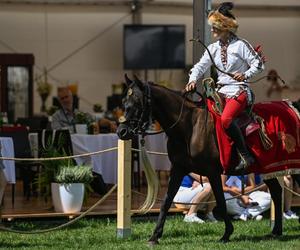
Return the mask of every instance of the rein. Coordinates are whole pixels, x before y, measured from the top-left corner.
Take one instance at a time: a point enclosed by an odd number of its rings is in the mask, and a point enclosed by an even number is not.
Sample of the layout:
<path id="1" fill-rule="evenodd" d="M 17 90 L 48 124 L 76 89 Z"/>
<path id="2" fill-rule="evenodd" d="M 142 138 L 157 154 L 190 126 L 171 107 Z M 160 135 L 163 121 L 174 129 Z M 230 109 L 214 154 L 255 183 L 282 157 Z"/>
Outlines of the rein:
<path id="1" fill-rule="evenodd" d="M 143 109 L 140 117 L 138 120 L 134 120 L 138 122 L 137 126 L 133 129 L 134 134 L 139 135 L 137 134 L 142 135 L 142 137 L 149 135 L 155 135 L 160 134 L 174 128 L 179 122 L 182 116 L 185 102 L 186 102 L 188 95 L 192 92 L 184 92 L 182 93 L 183 99 L 181 105 L 180 112 L 175 122 L 165 130 L 162 129 L 156 132 L 148 132 L 146 131 L 146 127 L 150 124 L 152 124 L 152 114 L 151 95 L 151 91 L 148 81 L 146 84 L 146 90 L 143 94 Z M 195 91 L 195 93 L 202 97 L 203 97 L 201 93 Z M 146 117 L 150 118 L 147 120 L 145 120 L 145 116 Z"/>
<path id="2" fill-rule="evenodd" d="M 160 129 L 162 130 L 155 132 L 147 132 L 145 128 L 145 126 L 140 128 L 141 127 L 138 127 L 137 134 L 141 134 L 143 137 L 147 135 L 155 135 L 160 134 L 169 130 L 173 128 L 177 125 L 180 120 L 182 115 L 185 102 L 189 93 L 185 92 L 184 94 L 183 92 L 183 97 L 184 97 L 182 101 L 179 115 L 176 121 L 169 127 L 165 130 Z M 149 119 L 143 124 L 151 124 L 152 122 L 151 96 L 150 87 L 149 88 L 149 83 L 146 84 L 148 90 L 146 96 L 145 94 L 147 100 L 146 103 L 147 104 L 149 109 L 150 109 L 149 116 L 148 115 Z M 143 117 L 141 116 L 140 120 L 142 120 Z M 142 114 L 145 113 L 143 110 Z"/>

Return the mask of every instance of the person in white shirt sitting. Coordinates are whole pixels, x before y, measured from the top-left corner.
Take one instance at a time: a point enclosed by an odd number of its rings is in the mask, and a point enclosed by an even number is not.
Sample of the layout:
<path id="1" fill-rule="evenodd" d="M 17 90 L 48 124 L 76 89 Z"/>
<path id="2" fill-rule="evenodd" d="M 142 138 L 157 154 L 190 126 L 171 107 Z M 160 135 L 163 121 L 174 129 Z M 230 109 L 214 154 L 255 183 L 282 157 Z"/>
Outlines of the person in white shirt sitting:
<path id="1" fill-rule="evenodd" d="M 185 176 L 182 181 L 181 185 L 178 191 L 173 200 L 175 202 L 175 206 L 179 208 L 183 208 L 188 210 L 184 218 L 184 221 L 187 222 L 204 223 L 204 220 L 203 220 L 197 216 L 197 211 L 201 208 L 206 208 L 206 220 L 214 222 L 218 221 L 214 217 L 212 211 L 215 205 L 214 201 L 214 196 L 210 184 L 207 177 L 202 176 L 203 187 L 201 184 L 200 175 L 193 173 L 189 173 L 191 174 Z M 188 203 L 194 203 L 193 205 L 189 205 Z M 186 205 L 181 203 L 187 203 Z M 203 202 L 203 204 L 200 203 Z"/>
<path id="2" fill-rule="evenodd" d="M 230 176 L 230 177 L 223 175 L 222 178 L 223 189 L 227 207 L 227 213 L 234 216 L 233 219 L 239 219 L 245 221 L 250 218 L 253 218 L 257 220 L 262 220 L 262 213 L 269 209 L 271 204 L 271 195 L 267 192 L 263 191 L 262 189 L 251 192 L 256 186 L 262 183 L 258 174 L 255 179 L 254 173 L 245 176 L 245 185 L 244 190 L 246 194 L 242 195 L 242 183 L 240 178 L 236 176 Z M 239 198 L 231 199 L 235 196 L 240 196 Z"/>

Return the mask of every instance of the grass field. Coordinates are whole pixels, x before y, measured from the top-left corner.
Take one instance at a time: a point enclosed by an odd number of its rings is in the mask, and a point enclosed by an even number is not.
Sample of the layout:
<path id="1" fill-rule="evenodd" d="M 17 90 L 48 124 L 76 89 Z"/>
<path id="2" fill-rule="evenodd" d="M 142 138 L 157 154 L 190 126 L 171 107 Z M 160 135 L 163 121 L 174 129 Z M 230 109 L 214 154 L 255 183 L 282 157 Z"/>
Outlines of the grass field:
<path id="1" fill-rule="evenodd" d="M 168 218 L 166 223 L 163 237 L 158 246 L 154 247 L 156 249 L 182 249 L 186 250 L 193 249 L 228 249 L 232 250 L 237 249 L 266 250 L 283 249 L 296 250 L 300 250 L 300 225 L 297 220 L 289 221 L 284 221 L 284 235 L 278 239 L 268 239 L 264 236 L 270 233 L 270 229 L 269 220 L 265 219 L 261 221 L 249 221 L 245 222 L 239 221 L 234 222 L 235 231 L 231 238 L 231 242 L 224 244 L 217 242 L 223 233 L 224 227 L 223 223 L 188 224 L 182 221 L 182 215 L 175 215 Z M 132 236 L 125 240 L 116 238 L 116 218 L 93 218 L 83 219 L 76 223 L 65 229 L 43 234 L 29 235 L 0 232 L 0 249 L 101 249 L 105 250 L 114 249 L 149 249 L 147 241 L 155 225 L 155 221 L 153 217 L 134 217 L 132 224 Z M 4 225 L 24 230 L 32 230 L 53 227 L 66 221 L 61 220 L 59 221 L 36 221 L 32 222 L 24 221 L 18 221 Z"/>

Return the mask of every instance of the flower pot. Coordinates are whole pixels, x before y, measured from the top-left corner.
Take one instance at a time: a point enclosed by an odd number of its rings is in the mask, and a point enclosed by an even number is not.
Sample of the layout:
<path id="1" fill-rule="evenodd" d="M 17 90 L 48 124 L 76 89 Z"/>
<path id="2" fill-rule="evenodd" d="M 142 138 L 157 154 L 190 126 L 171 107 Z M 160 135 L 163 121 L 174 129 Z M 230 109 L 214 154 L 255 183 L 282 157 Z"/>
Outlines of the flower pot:
<path id="1" fill-rule="evenodd" d="M 87 134 L 87 124 L 75 124 L 76 133 L 79 134 Z"/>
<path id="2" fill-rule="evenodd" d="M 55 183 L 51 183 L 52 200 L 56 212 L 71 213 L 76 213 L 81 211 L 84 195 L 84 184 L 82 183 L 73 183 L 67 184 Z"/>

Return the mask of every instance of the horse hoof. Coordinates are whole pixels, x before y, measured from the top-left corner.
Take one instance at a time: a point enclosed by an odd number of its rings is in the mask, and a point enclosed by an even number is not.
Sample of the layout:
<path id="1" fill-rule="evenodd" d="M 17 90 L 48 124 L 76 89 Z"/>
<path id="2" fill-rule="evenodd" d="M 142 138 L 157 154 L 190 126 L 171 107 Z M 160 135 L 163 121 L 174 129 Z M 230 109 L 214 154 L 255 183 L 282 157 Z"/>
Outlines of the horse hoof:
<path id="1" fill-rule="evenodd" d="M 268 239 L 273 239 L 278 238 L 283 235 L 281 234 L 283 233 L 272 233 L 274 232 L 271 233 L 266 235 L 265 238 Z"/>
<path id="2" fill-rule="evenodd" d="M 277 233 L 273 232 L 270 234 L 274 236 L 272 237 L 278 237 L 282 236 L 282 232 L 275 232 Z"/>
<path id="3" fill-rule="evenodd" d="M 218 241 L 221 243 L 226 243 L 230 242 L 229 238 L 225 238 L 223 237 Z"/>
<path id="4" fill-rule="evenodd" d="M 150 247 L 154 247 L 154 246 L 159 244 L 160 243 L 156 240 L 150 240 L 149 239 L 148 244 Z"/>

